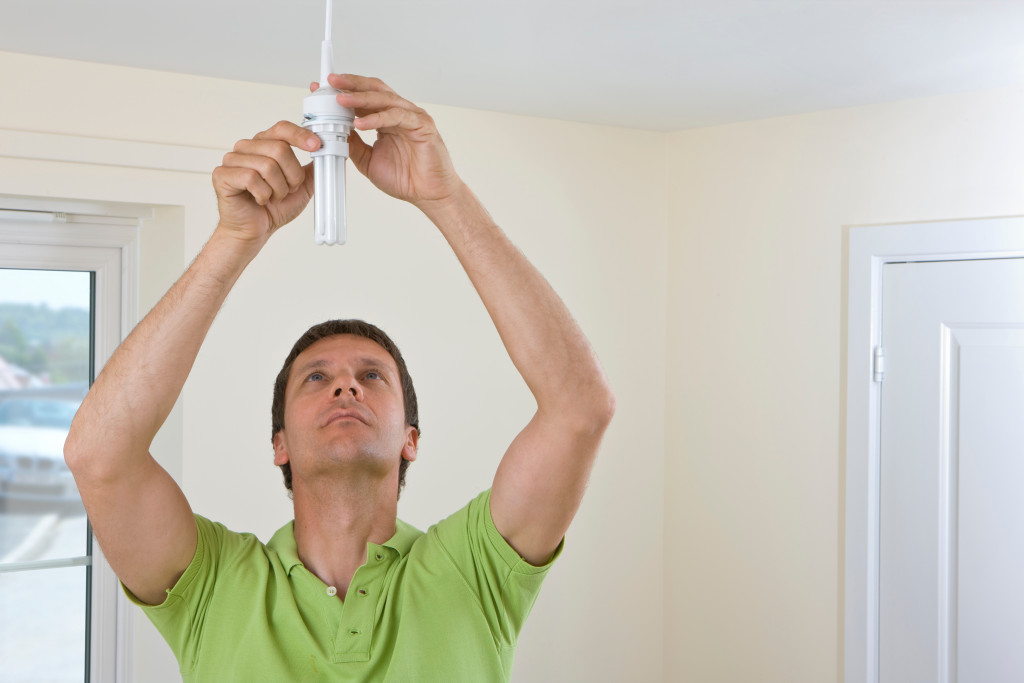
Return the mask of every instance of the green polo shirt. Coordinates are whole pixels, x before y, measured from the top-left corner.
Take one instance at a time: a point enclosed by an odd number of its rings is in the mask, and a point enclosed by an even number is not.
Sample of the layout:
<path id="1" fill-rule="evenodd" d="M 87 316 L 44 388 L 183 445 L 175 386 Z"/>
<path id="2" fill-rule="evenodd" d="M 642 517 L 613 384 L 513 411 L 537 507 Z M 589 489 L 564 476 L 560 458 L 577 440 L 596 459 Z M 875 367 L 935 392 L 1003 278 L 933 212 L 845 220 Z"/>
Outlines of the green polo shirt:
<path id="1" fill-rule="evenodd" d="M 355 572 L 344 602 L 299 561 L 291 522 L 278 530 L 267 544 L 196 515 L 198 542 L 194 558 L 162 604 L 148 607 L 133 597 L 171 646 L 186 682 L 269 681 L 380 681 L 408 683 L 440 683 L 509 681 L 516 640 L 551 563 L 538 568 L 523 560 L 496 530 L 489 510 L 490 492 L 486 490 L 462 509 L 423 533 L 398 519 L 395 535 L 382 545 L 367 544 L 367 562 Z"/>

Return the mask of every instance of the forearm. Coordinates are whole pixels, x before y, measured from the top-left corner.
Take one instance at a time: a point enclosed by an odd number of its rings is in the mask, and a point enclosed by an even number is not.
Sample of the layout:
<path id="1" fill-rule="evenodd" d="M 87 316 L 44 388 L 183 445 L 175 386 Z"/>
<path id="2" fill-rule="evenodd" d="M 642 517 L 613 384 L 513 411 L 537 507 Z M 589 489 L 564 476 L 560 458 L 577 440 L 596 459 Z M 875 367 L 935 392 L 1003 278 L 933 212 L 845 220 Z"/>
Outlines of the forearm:
<path id="1" fill-rule="evenodd" d="M 125 471 L 147 454 L 150 444 L 175 403 L 216 314 L 240 274 L 259 250 L 259 243 L 247 243 L 217 231 L 187 270 L 113 354 L 90 390 L 73 422 L 65 450 L 66 458 L 76 474 L 87 471 L 99 476 L 112 472 Z"/>
<path id="2" fill-rule="evenodd" d="M 482 300 L 513 362 L 537 401 L 539 413 L 580 422 L 582 427 L 604 425 L 613 410 L 613 396 L 593 349 L 561 299 L 542 275 L 511 242 L 468 188 L 463 186 L 445 202 L 424 203 L 419 206 L 439 229 L 453 250 Z"/>

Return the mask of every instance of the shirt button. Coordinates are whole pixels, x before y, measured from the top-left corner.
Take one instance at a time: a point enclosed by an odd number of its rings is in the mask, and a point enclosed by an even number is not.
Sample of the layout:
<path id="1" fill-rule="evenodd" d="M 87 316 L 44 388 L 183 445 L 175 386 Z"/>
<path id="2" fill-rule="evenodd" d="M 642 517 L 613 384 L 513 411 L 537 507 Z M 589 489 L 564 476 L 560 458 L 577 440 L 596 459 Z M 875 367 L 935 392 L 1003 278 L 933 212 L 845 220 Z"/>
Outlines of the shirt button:
<path id="1" fill-rule="evenodd" d="M 378 552 L 375 556 L 376 560 L 379 561 L 383 560 L 383 554 Z"/>
<path id="2" fill-rule="evenodd" d="M 332 586 L 328 586 L 326 590 L 327 595 L 332 597 L 336 595 L 337 591 L 336 587 Z"/>

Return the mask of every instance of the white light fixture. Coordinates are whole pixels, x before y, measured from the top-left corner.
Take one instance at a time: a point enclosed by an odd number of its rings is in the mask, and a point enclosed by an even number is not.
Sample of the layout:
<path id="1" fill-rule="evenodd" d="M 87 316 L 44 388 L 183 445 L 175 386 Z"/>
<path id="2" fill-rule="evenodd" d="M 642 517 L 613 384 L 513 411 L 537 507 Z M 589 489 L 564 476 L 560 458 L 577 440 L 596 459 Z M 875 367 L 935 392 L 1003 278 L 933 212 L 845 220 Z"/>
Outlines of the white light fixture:
<path id="1" fill-rule="evenodd" d="M 347 238 L 345 211 L 345 163 L 349 153 L 348 137 L 354 120 L 354 111 L 337 103 L 336 97 L 341 92 L 329 86 L 327 79 L 333 68 L 333 47 L 331 38 L 332 20 L 332 0 L 326 0 L 326 15 L 325 38 L 321 46 L 321 74 L 318 89 L 303 100 L 303 126 L 315 133 L 321 141 L 321 147 L 312 153 L 314 164 L 314 202 L 315 242 L 319 245 L 344 244 Z"/>

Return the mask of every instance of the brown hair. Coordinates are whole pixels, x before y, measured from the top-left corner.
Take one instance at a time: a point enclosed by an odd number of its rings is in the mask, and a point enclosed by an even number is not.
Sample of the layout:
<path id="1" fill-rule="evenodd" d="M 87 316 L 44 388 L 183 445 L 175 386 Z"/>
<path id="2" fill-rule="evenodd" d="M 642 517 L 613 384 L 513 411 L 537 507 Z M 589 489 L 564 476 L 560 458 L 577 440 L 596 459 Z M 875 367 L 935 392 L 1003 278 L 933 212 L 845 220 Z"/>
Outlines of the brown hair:
<path id="1" fill-rule="evenodd" d="M 349 319 L 347 320 L 330 320 L 311 327 L 296 341 L 275 380 L 272 407 L 272 441 L 275 435 L 284 428 L 285 392 L 294 361 L 307 348 L 319 340 L 337 335 L 350 334 L 366 338 L 378 344 L 388 352 L 395 362 L 400 376 L 403 398 L 406 424 L 420 432 L 418 421 L 418 407 L 415 389 L 404 360 L 397 346 L 385 332 L 376 326 L 361 320 Z M 398 491 L 399 495 L 405 484 L 405 477 L 410 461 L 403 458 L 400 464 Z M 283 474 L 286 488 L 292 491 L 292 475 L 290 462 L 280 466 Z"/>

